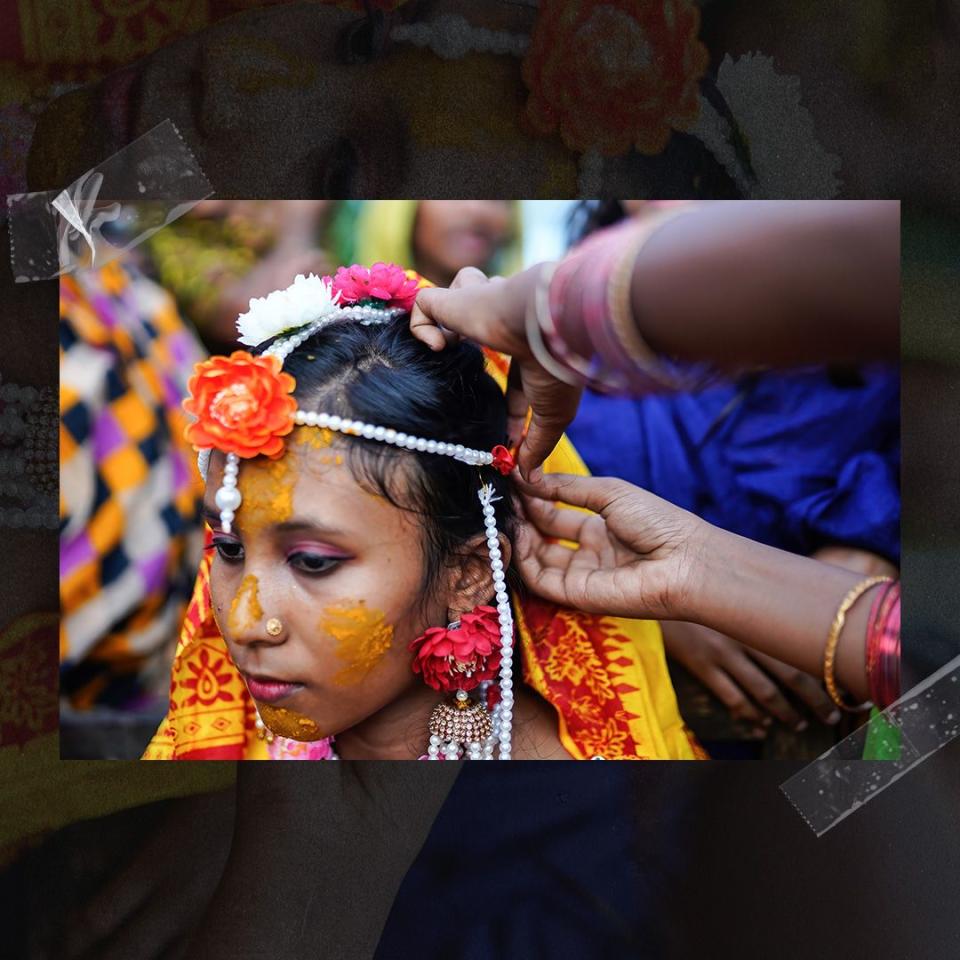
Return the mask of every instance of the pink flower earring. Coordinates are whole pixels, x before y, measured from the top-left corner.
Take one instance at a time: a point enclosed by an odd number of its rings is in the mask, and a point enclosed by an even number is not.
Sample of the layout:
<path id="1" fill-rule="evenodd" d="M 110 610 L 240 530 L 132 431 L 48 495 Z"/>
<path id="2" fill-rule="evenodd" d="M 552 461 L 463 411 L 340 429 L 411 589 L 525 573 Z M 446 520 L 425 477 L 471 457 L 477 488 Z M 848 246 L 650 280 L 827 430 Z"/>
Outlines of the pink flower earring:
<path id="1" fill-rule="evenodd" d="M 422 676 L 426 684 L 435 690 L 454 693 L 454 697 L 443 701 L 432 712 L 429 724 L 430 738 L 427 759 L 457 759 L 465 755 L 470 759 L 492 759 L 496 738 L 493 719 L 488 709 L 486 692 L 501 666 L 501 637 L 498 609 L 488 606 L 478 606 L 474 611 L 464 614 L 460 620 L 445 627 L 431 627 L 409 645 L 414 654 L 413 671 Z M 481 687 L 481 699 L 470 699 L 468 691 Z"/>

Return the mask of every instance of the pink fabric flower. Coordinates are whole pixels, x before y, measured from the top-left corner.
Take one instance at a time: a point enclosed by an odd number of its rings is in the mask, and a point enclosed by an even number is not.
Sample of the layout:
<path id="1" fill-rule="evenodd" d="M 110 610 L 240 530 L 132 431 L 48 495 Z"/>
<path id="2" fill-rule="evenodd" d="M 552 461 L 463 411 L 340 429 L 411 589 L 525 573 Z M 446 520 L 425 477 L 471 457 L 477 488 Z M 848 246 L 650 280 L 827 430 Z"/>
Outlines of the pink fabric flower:
<path id="1" fill-rule="evenodd" d="M 400 307 L 407 311 L 411 310 L 419 289 L 418 279 L 408 277 L 405 271 L 397 265 L 378 262 L 367 268 L 357 264 L 339 268 L 331 280 L 333 293 L 340 292 L 340 305 L 350 305 L 366 299 L 383 300 L 386 306 Z"/>
<path id="2" fill-rule="evenodd" d="M 495 679 L 501 661 L 499 623 L 496 608 L 481 605 L 473 612 L 461 616 L 461 626 L 453 631 L 443 627 L 432 627 L 411 643 L 410 649 L 414 654 L 413 671 L 422 675 L 425 683 L 437 691 L 472 690 L 481 682 Z"/>
<path id="3" fill-rule="evenodd" d="M 329 760 L 333 758 L 332 738 L 326 738 L 316 741 L 302 742 L 275 735 L 272 743 L 268 743 L 268 755 L 275 760 L 295 760 L 316 761 Z"/>

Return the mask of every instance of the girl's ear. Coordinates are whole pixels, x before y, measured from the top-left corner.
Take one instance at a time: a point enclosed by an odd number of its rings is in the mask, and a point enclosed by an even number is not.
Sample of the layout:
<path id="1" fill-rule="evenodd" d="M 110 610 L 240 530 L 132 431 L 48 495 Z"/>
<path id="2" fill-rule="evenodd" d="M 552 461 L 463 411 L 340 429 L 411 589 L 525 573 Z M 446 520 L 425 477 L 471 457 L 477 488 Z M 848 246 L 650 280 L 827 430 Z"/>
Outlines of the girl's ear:
<path id="1" fill-rule="evenodd" d="M 494 593 L 492 569 L 485 535 L 478 535 L 465 544 L 450 571 L 448 589 L 448 614 L 451 622 L 458 620 L 463 613 L 470 612 L 478 606 L 489 603 Z M 509 566 L 512 548 L 509 539 L 502 532 L 499 536 L 501 555 L 505 569 Z"/>

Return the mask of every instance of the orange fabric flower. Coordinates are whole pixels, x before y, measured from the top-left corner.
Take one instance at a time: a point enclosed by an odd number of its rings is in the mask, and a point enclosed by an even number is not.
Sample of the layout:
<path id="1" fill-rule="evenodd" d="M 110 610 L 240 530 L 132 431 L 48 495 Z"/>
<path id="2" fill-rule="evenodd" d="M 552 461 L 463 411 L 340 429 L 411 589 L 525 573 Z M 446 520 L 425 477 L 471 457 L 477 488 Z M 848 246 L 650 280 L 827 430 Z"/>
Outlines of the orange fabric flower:
<path id="1" fill-rule="evenodd" d="M 262 455 L 276 459 L 283 453 L 285 436 L 293 430 L 296 401 L 291 395 L 295 387 L 295 378 L 282 371 L 280 360 L 273 356 L 254 356 L 244 351 L 236 351 L 228 357 L 216 356 L 197 364 L 188 385 L 190 396 L 183 402 L 184 410 L 198 418 L 186 428 L 186 439 L 199 449 L 214 448 L 246 459 Z"/>
<path id="2" fill-rule="evenodd" d="M 542 0 L 522 73 L 530 92 L 524 115 L 526 124 L 539 134 L 559 133 L 570 150 L 583 151 L 596 150 L 607 156 L 623 155 L 632 147 L 649 156 L 663 151 L 673 129 L 687 130 L 699 116 L 698 84 L 708 65 L 708 51 L 697 37 L 701 15 L 691 0 Z"/>

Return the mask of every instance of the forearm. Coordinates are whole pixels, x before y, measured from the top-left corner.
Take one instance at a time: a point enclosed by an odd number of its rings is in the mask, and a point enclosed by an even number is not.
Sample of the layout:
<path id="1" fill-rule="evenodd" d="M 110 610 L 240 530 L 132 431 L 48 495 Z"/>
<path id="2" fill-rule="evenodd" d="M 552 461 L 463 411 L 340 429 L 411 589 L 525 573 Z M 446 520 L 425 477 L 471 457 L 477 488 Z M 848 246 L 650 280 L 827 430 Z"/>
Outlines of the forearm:
<path id="1" fill-rule="evenodd" d="M 688 591 L 684 618 L 703 624 L 738 639 L 749 646 L 814 675 L 822 675 L 824 650 L 830 626 L 841 602 L 849 590 L 864 579 L 863 575 L 763 545 L 713 527 L 707 527 L 696 581 Z M 869 698 L 865 660 L 865 639 L 872 595 L 870 590 L 848 612 L 836 655 L 835 676 L 839 686 L 860 702 Z"/>
<path id="2" fill-rule="evenodd" d="M 687 360 L 703 360 L 730 367 L 895 359 L 899 349 L 899 205 L 897 201 L 777 201 L 745 202 L 709 202 L 660 226 L 648 239 L 634 265 L 631 290 L 632 311 L 641 335 L 657 352 Z"/>

